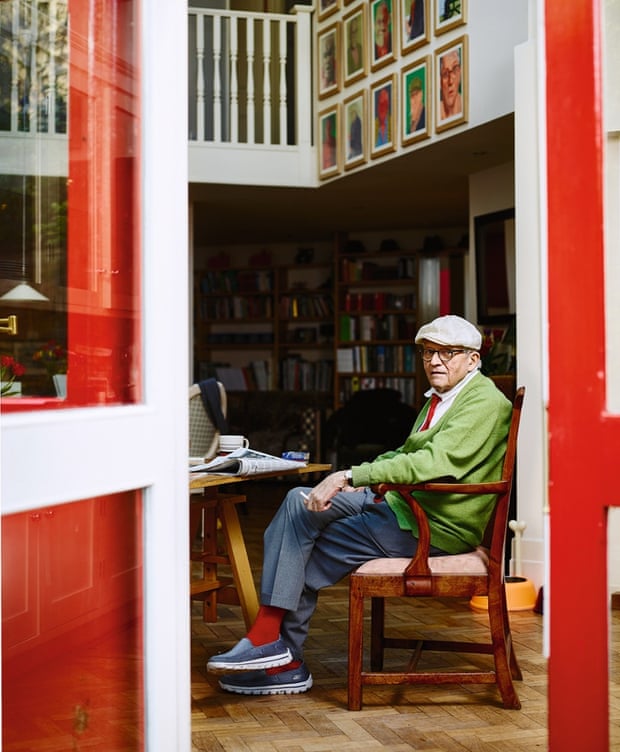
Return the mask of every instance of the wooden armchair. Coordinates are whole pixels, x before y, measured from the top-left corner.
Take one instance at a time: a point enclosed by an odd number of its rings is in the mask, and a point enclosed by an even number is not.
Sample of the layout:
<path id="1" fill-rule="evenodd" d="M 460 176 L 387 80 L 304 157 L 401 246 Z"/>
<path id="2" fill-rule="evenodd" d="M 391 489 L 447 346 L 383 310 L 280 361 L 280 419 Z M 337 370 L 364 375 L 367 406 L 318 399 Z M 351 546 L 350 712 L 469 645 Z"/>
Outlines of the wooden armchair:
<path id="1" fill-rule="evenodd" d="M 507 607 L 504 579 L 504 552 L 510 496 L 514 470 L 518 430 L 525 388 L 520 386 L 515 396 L 501 480 L 488 483 L 468 484 L 433 482 L 416 485 L 381 484 L 378 489 L 379 494 L 396 489 L 408 502 L 416 518 L 419 528 L 419 547 L 413 559 L 385 558 L 372 560 L 359 567 L 350 577 L 348 681 L 348 710 L 360 710 L 362 705 L 362 690 L 365 685 L 496 683 L 505 708 L 516 709 L 522 707 L 512 681 L 522 678 L 513 647 Z M 385 633 L 384 622 L 386 597 L 441 597 L 470 598 L 475 595 L 488 595 L 490 641 L 482 643 L 444 640 L 388 637 Z M 494 512 L 486 531 L 485 542 L 488 546 L 467 554 L 429 557 L 430 533 L 426 515 L 414 498 L 415 490 L 429 491 L 471 494 L 494 493 L 498 495 Z M 423 649 L 434 651 L 446 650 L 461 653 L 493 654 L 494 669 L 418 671 L 417 667 Z M 405 648 L 415 651 L 408 666 L 403 671 L 383 671 L 384 648 Z M 371 598 L 371 624 L 370 671 L 363 671 L 364 598 Z"/>

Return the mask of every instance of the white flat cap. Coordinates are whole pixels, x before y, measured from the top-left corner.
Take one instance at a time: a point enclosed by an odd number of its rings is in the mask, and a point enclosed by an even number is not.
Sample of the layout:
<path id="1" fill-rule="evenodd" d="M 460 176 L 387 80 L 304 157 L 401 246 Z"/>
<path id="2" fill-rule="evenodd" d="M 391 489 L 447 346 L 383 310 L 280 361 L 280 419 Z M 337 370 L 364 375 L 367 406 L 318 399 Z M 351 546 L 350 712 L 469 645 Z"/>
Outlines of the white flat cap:
<path id="1" fill-rule="evenodd" d="M 454 315 L 446 315 L 437 318 L 421 327 L 418 331 L 414 342 L 418 344 L 425 340 L 438 344 L 448 346 L 459 346 L 474 350 L 479 350 L 482 343 L 482 337 L 480 331 L 472 324 L 462 317 Z"/>

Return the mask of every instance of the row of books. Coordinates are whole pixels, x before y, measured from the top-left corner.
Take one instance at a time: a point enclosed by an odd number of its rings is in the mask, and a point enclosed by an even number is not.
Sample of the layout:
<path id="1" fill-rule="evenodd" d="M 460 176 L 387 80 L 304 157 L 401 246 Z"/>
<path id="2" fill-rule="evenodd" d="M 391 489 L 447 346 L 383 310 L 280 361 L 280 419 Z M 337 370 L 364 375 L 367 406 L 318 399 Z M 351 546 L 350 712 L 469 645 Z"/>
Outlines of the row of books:
<path id="1" fill-rule="evenodd" d="M 397 315 L 392 314 L 381 316 L 376 316 L 367 314 L 359 315 L 341 314 L 339 318 L 339 329 L 340 341 L 345 342 L 383 340 L 388 341 L 413 339 L 416 331 L 416 322 L 413 316 Z"/>
<path id="2" fill-rule="evenodd" d="M 273 291 L 274 273 L 270 270 L 212 270 L 203 272 L 200 282 L 200 289 L 203 295 L 215 292 L 222 293 L 249 292 L 269 292 Z"/>
<path id="3" fill-rule="evenodd" d="M 208 335 L 207 342 L 212 345 L 240 345 L 259 346 L 272 345 L 274 341 L 274 335 L 272 331 L 262 332 L 236 332 L 213 332 Z"/>
<path id="4" fill-rule="evenodd" d="M 314 361 L 308 361 L 298 356 L 292 356 L 279 361 L 278 384 L 274 384 L 272 364 L 271 360 L 265 359 L 253 360 L 245 366 L 233 366 L 228 363 L 200 363 L 200 380 L 214 376 L 222 383 L 227 391 L 267 391 L 276 388 L 289 391 L 314 391 L 329 392 L 333 389 L 334 367 L 333 360 L 329 359 Z"/>
<path id="5" fill-rule="evenodd" d="M 341 280 L 345 282 L 360 281 L 367 281 L 401 279 L 415 279 L 416 275 L 416 263 L 415 258 L 409 257 L 401 257 L 394 263 L 389 264 L 372 262 L 367 260 L 343 258 L 340 263 L 341 276 Z"/>
<path id="6" fill-rule="evenodd" d="M 266 391 L 272 389 L 272 369 L 270 360 L 255 360 L 243 367 L 232 366 L 227 363 L 201 363 L 200 374 L 201 379 L 215 377 L 221 382 L 227 391 Z"/>
<path id="7" fill-rule="evenodd" d="M 334 365 L 332 360 L 324 359 L 316 361 L 308 361 L 296 356 L 280 360 L 280 371 L 279 388 L 288 391 L 330 391 L 333 387 Z"/>
<path id="8" fill-rule="evenodd" d="M 381 313 L 387 311 L 394 311 L 411 312 L 416 310 L 417 300 L 416 292 L 405 294 L 397 294 L 386 292 L 347 292 L 341 302 L 341 309 L 347 312 L 372 312 Z"/>
<path id="9" fill-rule="evenodd" d="M 211 298 L 202 298 L 200 308 L 202 320 L 214 322 L 225 320 L 237 320 L 263 318 L 271 318 L 273 314 L 273 302 L 271 297 L 242 297 L 237 295 L 229 297 Z"/>
<path id="10" fill-rule="evenodd" d="M 331 295 L 321 294 L 311 294 L 306 293 L 298 295 L 285 295 L 280 300 L 279 309 L 280 317 L 284 319 L 303 318 L 324 318 L 331 317 L 333 313 L 333 299 Z"/>
<path id="11" fill-rule="evenodd" d="M 337 349 L 337 360 L 336 364 L 338 373 L 385 373 L 404 372 L 411 373 L 415 372 L 415 346 L 411 345 L 361 345 Z"/>
<path id="12" fill-rule="evenodd" d="M 410 405 L 415 405 L 416 396 L 415 393 L 415 377 L 386 377 L 353 376 L 340 379 L 339 399 L 341 404 L 346 403 L 356 391 L 384 388 L 389 388 L 397 390 L 400 394 L 403 402 Z"/>

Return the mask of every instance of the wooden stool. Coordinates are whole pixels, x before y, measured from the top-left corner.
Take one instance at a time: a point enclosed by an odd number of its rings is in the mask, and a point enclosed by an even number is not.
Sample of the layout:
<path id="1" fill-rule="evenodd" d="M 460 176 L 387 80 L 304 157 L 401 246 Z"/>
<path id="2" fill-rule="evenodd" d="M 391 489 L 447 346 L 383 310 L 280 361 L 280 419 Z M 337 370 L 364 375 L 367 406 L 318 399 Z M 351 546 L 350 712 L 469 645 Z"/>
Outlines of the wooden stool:
<path id="1" fill-rule="evenodd" d="M 240 605 L 247 629 L 255 620 L 258 610 L 258 599 L 236 508 L 237 504 L 247 501 L 245 495 L 218 493 L 217 488 L 205 488 L 202 495 L 190 495 L 190 560 L 192 568 L 190 575 L 190 598 L 203 600 L 203 620 L 214 623 L 217 619 L 217 603 Z M 232 567 L 232 577 L 223 577 L 218 575 L 218 565 Z M 200 577 L 196 578 L 194 563 L 200 563 Z M 223 539 L 224 549 L 218 543 L 218 538 Z"/>

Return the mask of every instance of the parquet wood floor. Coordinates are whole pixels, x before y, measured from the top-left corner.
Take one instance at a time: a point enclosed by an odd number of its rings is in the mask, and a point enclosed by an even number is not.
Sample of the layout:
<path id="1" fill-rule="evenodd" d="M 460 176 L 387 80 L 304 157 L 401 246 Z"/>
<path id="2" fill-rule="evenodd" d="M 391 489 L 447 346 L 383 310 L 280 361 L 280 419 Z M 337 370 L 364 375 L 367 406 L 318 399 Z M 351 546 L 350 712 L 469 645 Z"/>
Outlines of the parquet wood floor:
<path id="1" fill-rule="evenodd" d="M 524 678 L 517 687 L 523 705 L 520 711 L 504 710 L 494 686 L 368 687 L 364 689 L 364 704 L 361 712 L 349 712 L 346 707 L 347 585 L 346 581 L 322 592 L 306 646 L 306 658 L 315 683 L 307 694 L 269 697 L 240 696 L 223 692 L 217 687 L 217 677 L 205 671 L 206 660 L 211 654 L 228 649 L 246 633 L 238 607 L 219 606 L 217 623 L 204 624 L 199 603 L 192 612 L 192 748 L 194 752 L 356 752 L 420 750 L 427 752 L 521 752 L 547 749 L 546 659 L 542 656 L 542 616 L 529 612 L 512 612 L 511 619 L 514 641 Z M 472 638 L 477 630 L 486 630 L 487 615 L 472 612 L 467 602 L 452 603 L 421 599 L 413 603 L 393 602 L 388 616 L 393 629 L 408 626 L 430 633 L 448 628 L 462 633 L 462 639 Z M 282 483 L 248 487 L 247 515 L 240 517 L 257 585 L 262 561 L 262 532 L 286 492 Z M 620 749 L 620 611 L 612 612 L 611 684 L 610 689 L 611 749 Z M 464 658 L 484 664 L 488 656 Z"/>

